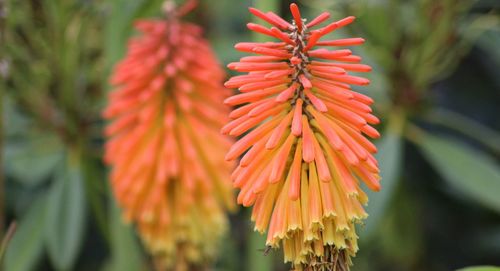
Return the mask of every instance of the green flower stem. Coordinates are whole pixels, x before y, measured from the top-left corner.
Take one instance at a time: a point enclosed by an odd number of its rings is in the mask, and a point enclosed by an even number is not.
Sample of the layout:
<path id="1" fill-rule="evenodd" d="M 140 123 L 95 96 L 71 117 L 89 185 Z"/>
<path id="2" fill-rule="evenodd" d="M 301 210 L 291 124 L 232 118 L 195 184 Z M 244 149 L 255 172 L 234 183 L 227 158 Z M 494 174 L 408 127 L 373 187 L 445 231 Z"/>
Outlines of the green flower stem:
<path id="1" fill-rule="evenodd" d="M 419 143 L 425 135 L 426 132 L 422 129 L 416 125 L 412 123 L 409 123 L 404 134 L 405 138 L 409 141 L 415 144 L 419 144 Z"/>
<path id="2" fill-rule="evenodd" d="M 407 120 L 407 113 L 403 108 L 399 107 L 395 107 L 390 111 L 388 119 L 388 125 L 387 129 L 388 129 L 392 132 L 399 135 L 404 134 L 406 128 Z"/>
<path id="3" fill-rule="evenodd" d="M 8 245 L 13 236 L 14 235 L 17 228 L 17 226 L 16 222 L 12 222 L 9 227 L 0 245 L 0 265 L 2 264 L 3 260 L 3 256 L 4 256 Z"/>
<path id="4" fill-rule="evenodd" d="M 0 237 L 4 230 L 5 224 L 5 187 L 3 175 L 3 129 L 4 125 L 3 122 L 4 118 L 3 113 L 3 98 L 5 90 L 5 77 L 8 75 L 3 73 L 8 71 L 2 71 L 8 68 L 3 66 L 6 65 L 4 61 L 4 57 L 1 52 L 4 52 L 5 36 L 5 27 L 6 22 L 5 17 L 5 4 L 4 0 L 0 0 L 0 78 L 3 77 L 0 81 Z"/>
<path id="5" fill-rule="evenodd" d="M 107 216 L 106 214 L 104 201 L 103 201 L 101 196 L 105 194 L 107 189 L 100 189 L 103 185 L 101 184 L 103 177 L 99 171 L 99 169 L 96 165 L 96 158 L 88 151 L 89 149 L 86 145 L 85 138 L 79 137 L 75 145 L 69 146 L 69 160 L 70 166 L 81 168 L 84 180 L 85 188 L 84 192 L 90 206 L 92 214 L 94 217 L 98 228 L 104 240 L 109 244 L 111 243 Z"/>

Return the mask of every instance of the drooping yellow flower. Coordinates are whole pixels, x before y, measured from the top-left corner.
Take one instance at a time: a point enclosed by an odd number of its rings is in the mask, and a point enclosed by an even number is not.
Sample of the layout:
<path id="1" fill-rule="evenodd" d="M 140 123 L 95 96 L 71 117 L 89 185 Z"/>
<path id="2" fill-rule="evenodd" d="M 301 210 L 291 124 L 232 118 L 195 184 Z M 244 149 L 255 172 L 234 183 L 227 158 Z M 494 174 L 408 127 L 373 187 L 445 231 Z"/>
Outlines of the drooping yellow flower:
<path id="1" fill-rule="evenodd" d="M 226 104 L 239 107 L 230 114 L 231 121 L 221 130 L 225 134 L 242 137 L 231 148 L 225 159 L 233 160 L 243 155 L 238 166 L 232 174 L 234 185 L 241 189 L 237 203 L 253 207 L 252 219 L 255 223 L 255 229 L 261 232 L 267 231 L 267 245 L 274 248 L 283 246 L 285 261 L 291 262 L 295 270 L 347 270 L 358 249 L 355 224 L 367 217 L 362 205 L 367 203 L 367 197 L 360 187 L 361 180 L 371 189 L 380 190 L 378 165 L 373 155 L 377 148 L 361 134 L 376 138 L 380 135 L 370 124 L 378 124 L 379 120 L 371 112 L 372 99 L 352 90 L 350 85 L 368 85 L 370 80 L 349 74 L 352 72 L 367 72 L 371 70 L 370 66 L 359 64 L 361 58 L 347 49 L 330 50 L 316 47 L 341 47 L 363 44 L 363 38 L 355 38 L 320 41 L 322 37 L 354 21 L 354 17 L 349 17 L 314 30 L 313 28 L 328 19 L 330 15 L 325 12 L 308 23 L 301 17 L 297 5 L 291 4 L 291 10 L 294 20 L 291 24 L 271 12 L 264 12 L 251 8 L 250 12 L 272 25 L 271 29 L 251 22 L 246 26 L 253 31 L 276 38 L 277 42 L 252 43 L 248 42 L 236 44 L 235 49 L 257 55 L 240 58 L 239 62 L 229 64 L 228 68 L 248 74 L 232 77 L 225 85 L 231 88 L 238 88 L 241 93 L 226 99 Z"/>
<path id="2" fill-rule="evenodd" d="M 134 25 L 143 34 L 130 41 L 125 59 L 118 64 L 111 80 L 116 89 L 110 94 L 109 103 L 103 114 L 110 122 L 106 129 L 107 140 L 105 159 L 112 167 L 111 182 L 115 197 L 122 208 L 126 219 L 136 224 L 141 238 L 160 264 L 162 269 L 173 270 L 187 270 L 208 264 L 214 259 L 220 237 L 227 229 L 225 209 L 233 207 L 233 203 L 229 174 L 233 166 L 223 159 L 232 142 L 218 131 L 224 125 L 229 108 L 222 103 L 230 92 L 221 85 L 225 75 L 198 26 L 180 21 L 181 17 L 194 6 L 192 1 L 176 10 L 167 5 L 166 19 L 138 20 Z"/>

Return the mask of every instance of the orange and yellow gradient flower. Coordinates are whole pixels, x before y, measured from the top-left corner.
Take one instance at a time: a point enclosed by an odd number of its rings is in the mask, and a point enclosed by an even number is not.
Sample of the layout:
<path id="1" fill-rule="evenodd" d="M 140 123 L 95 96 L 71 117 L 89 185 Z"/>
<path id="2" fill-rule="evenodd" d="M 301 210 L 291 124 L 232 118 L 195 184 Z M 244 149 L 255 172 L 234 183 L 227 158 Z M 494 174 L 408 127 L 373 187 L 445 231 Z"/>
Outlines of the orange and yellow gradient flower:
<path id="1" fill-rule="evenodd" d="M 228 108 L 222 102 L 231 93 L 221 85 L 225 75 L 198 26 L 180 21 L 181 17 L 195 6 L 191 1 L 177 10 L 169 3 L 165 5 L 165 19 L 138 20 L 134 26 L 143 34 L 129 41 L 127 56 L 117 66 L 111 80 L 116 89 L 109 95 L 109 104 L 104 112 L 105 118 L 111 120 L 105 132 L 108 139 L 105 152 L 105 161 L 112 166 L 111 182 L 115 197 L 123 210 L 125 219 L 136 224 L 141 238 L 160 264 L 162 270 L 193 270 L 213 261 L 220 236 L 228 229 L 225 209 L 234 207 L 229 173 L 233 168 L 232 164 L 225 161 L 224 156 L 233 142 L 227 137 L 220 135 L 219 130 L 227 120 Z"/>
<path id="2" fill-rule="evenodd" d="M 252 219 L 256 230 L 262 232 L 268 231 L 267 246 L 275 248 L 282 245 L 286 262 L 291 262 L 295 270 L 348 270 L 351 263 L 351 258 L 358 251 L 355 224 L 368 217 L 362 206 L 368 202 L 367 196 L 360 187 L 360 181 L 373 190 L 380 190 L 378 165 L 373 155 L 378 149 L 362 134 L 378 139 L 379 133 L 371 126 L 380 122 L 371 112 L 372 99 L 351 89 L 351 85 L 368 85 L 370 80 L 350 74 L 353 72 L 369 72 L 372 68 L 360 63 L 361 57 L 352 54 L 351 50 L 335 48 L 362 44 L 365 40 L 358 38 L 319 40 L 326 35 L 353 22 L 355 17 L 348 17 L 320 28 L 313 29 L 327 20 L 330 15 L 325 12 L 309 22 L 302 18 L 296 5 L 292 3 L 290 7 L 294 21 L 290 23 L 271 12 L 264 12 L 251 8 L 250 12 L 270 24 L 270 28 L 252 23 L 247 25 L 250 30 L 278 39 L 274 42 L 257 43 L 245 42 L 236 44 L 235 49 L 256 55 L 241 58 L 239 62 L 229 64 L 228 68 L 248 74 L 233 77 L 225 83 L 226 87 L 239 89 L 241 93 L 226 99 L 225 104 L 239 107 L 230 113 L 231 121 L 223 127 L 222 133 L 241 137 L 231 148 L 226 157 L 227 161 L 242 157 L 232 176 L 234 185 L 239 188 L 238 203 L 253 207 Z"/>

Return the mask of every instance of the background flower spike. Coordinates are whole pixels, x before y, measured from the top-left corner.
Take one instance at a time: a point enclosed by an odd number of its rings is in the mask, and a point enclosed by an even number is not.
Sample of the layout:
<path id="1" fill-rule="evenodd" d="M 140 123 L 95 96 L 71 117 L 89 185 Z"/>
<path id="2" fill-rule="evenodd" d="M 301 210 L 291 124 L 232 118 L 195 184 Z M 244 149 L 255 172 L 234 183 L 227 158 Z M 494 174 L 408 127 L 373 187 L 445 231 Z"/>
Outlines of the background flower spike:
<path id="1" fill-rule="evenodd" d="M 227 229 L 228 223 L 224 210 L 234 208 L 229 174 L 233 166 L 223 159 L 232 142 L 218 132 L 226 121 L 230 109 L 222 103 L 230 92 L 221 85 L 225 75 L 208 43 L 202 36 L 201 27 L 181 21 L 181 17 L 196 7 L 196 1 L 189 1 L 177 10 L 173 1 L 169 1 L 163 6 L 166 18 L 137 20 L 134 24 L 141 35 L 130 40 L 127 55 L 116 67 L 111 80 L 115 88 L 109 97 L 109 103 L 103 114 L 110 122 L 106 128 L 107 142 L 105 148 L 105 159 L 112 169 L 110 177 L 113 191 L 125 219 L 134 223 L 146 247 L 153 256 L 160 270 L 196 270 L 209 266 L 215 259 L 220 239 Z"/>
<path id="2" fill-rule="evenodd" d="M 362 60 L 347 49 L 335 49 L 336 46 L 354 46 L 363 44 L 364 39 L 355 38 L 320 41 L 325 35 L 354 22 L 353 16 L 329 24 L 316 30 L 310 29 L 325 22 L 331 15 L 324 12 L 309 23 L 301 17 L 298 5 L 292 4 L 290 8 L 293 19 L 292 25 L 261 11 L 251 8 L 251 13 L 271 24 L 271 29 L 263 25 L 249 24 L 249 30 L 277 38 L 278 42 L 252 43 L 238 43 L 236 49 L 258 55 L 243 58 L 238 62 L 229 64 L 228 68 L 248 74 L 233 77 L 226 83 L 227 87 L 239 89 L 242 93 L 226 99 L 226 104 L 242 106 L 230 113 L 233 119 L 223 131 L 230 134 L 241 134 L 237 127 L 244 127 L 245 131 L 252 131 L 236 142 L 226 159 L 233 160 L 244 153 L 244 157 L 232 176 L 240 190 L 239 200 L 246 206 L 258 202 L 254 209 L 255 230 L 268 233 L 266 245 L 276 248 L 283 245 L 285 261 L 291 262 L 294 270 L 348 270 L 351 263 L 351 258 L 358 251 L 355 224 L 367 216 L 361 206 L 366 200 L 358 180 L 362 181 L 371 189 L 380 190 L 378 170 L 373 154 L 377 151 L 375 146 L 361 134 L 376 138 L 380 135 L 370 124 L 378 124 L 378 119 L 371 114 L 372 99 L 352 90 L 350 85 L 368 85 L 370 80 L 352 75 L 351 72 L 368 72 L 372 68 L 363 64 L 352 64 Z"/>

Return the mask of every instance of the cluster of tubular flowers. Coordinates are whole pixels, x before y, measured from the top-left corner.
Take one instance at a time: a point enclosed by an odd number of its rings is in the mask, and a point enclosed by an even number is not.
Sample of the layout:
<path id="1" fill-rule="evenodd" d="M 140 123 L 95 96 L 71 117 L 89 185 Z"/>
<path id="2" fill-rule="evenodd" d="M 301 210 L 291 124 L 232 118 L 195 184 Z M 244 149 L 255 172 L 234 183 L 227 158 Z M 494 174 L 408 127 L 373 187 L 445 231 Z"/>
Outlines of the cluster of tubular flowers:
<path id="1" fill-rule="evenodd" d="M 324 36 L 354 21 L 354 17 L 349 17 L 314 30 L 311 29 L 329 19 L 329 13 L 324 13 L 309 22 L 302 18 L 296 4 L 290 6 L 294 21 L 289 23 L 272 12 L 264 12 L 251 8 L 250 12 L 273 26 L 269 28 L 251 22 L 247 25 L 250 30 L 279 39 L 275 42 L 256 43 L 246 42 L 236 44 L 235 49 L 256 55 L 241 58 L 239 62 L 228 64 L 230 69 L 248 74 L 232 77 L 224 86 L 231 88 L 238 88 L 241 93 L 225 99 L 226 104 L 238 107 L 230 113 L 231 121 L 223 127 L 222 133 L 241 137 L 231 148 L 226 157 L 227 161 L 242 157 L 232 176 L 234 186 L 241 189 L 236 201 L 245 206 L 253 206 L 252 218 L 256 230 L 262 232 L 268 231 L 267 246 L 275 248 L 283 245 L 285 262 L 291 262 L 295 270 L 348 270 L 351 263 L 351 257 L 358 251 L 355 224 L 367 217 L 362 205 L 367 203 L 367 196 L 360 187 L 361 181 L 372 190 L 380 190 L 378 165 L 373 155 L 378 150 L 363 134 L 376 139 L 380 134 L 371 126 L 380 122 L 371 112 L 372 99 L 352 90 L 350 85 L 368 85 L 370 80 L 349 74 L 352 72 L 369 72 L 371 67 L 359 63 L 362 59 L 347 49 L 328 50 L 327 47 L 342 47 L 362 44 L 365 40 L 358 38 L 319 40 Z"/>
<path id="2" fill-rule="evenodd" d="M 116 87 L 109 97 L 109 104 L 103 114 L 110 122 L 105 131 L 108 138 L 105 151 L 105 161 L 112 166 L 111 182 L 115 197 L 123 210 L 125 219 L 136 224 L 141 238 L 160 264 L 162 270 L 191 270 L 208 263 L 214 258 L 219 239 L 227 228 L 226 208 L 234 208 L 230 176 L 233 166 L 223 158 L 233 141 L 220 134 L 219 130 L 227 120 L 229 109 L 222 101 L 231 93 L 222 84 L 225 75 L 198 26 L 180 21 L 180 17 L 192 7 L 193 1 L 189 4 L 176 10 L 167 4 L 165 19 L 138 20 L 134 26 L 143 34 L 130 41 L 125 59 L 118 64 L 110 82 Z"/>

